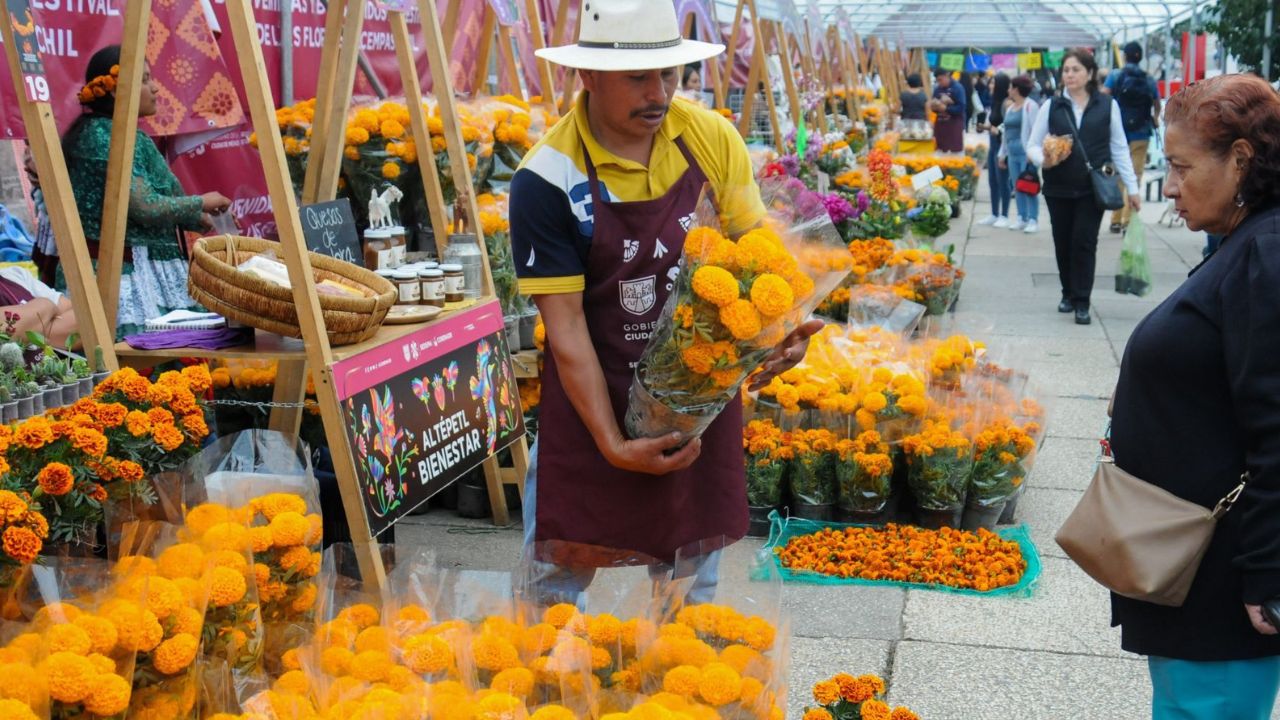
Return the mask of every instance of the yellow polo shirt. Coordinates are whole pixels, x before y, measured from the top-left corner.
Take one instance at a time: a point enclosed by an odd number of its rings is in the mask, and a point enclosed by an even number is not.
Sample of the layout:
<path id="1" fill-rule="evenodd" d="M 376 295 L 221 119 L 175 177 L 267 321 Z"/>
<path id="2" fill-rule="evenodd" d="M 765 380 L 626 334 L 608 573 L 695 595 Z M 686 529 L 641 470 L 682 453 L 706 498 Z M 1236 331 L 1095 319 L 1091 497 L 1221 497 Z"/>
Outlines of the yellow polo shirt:
<path id="1" fill-rule="evenodd" d="M 585 267 L 593 238 L 594 218 L 584 152 L 589 151 L 602 187 L 602 198 L 609 202 L 647 201 L 661 197 L 680 179 L 689 166 L 674 140 L 681 138 L 711 184 L 732 236 L 756 226 L 765 213 L 744 141 L 727 118 L 678 98 L 674 100 L 657 134 L 648 166 L 618 156 L 602 147 L 591 134 L 586 113 L 587 94 L 583 92 L 574 107 L 527 154 L 512 179 L 510 203 L 511 238 L 520 291 L 526 295 L 580 292 L 585 288 Z M 598 241 L 622 242 L 623 238 L 605 238 Z"/>

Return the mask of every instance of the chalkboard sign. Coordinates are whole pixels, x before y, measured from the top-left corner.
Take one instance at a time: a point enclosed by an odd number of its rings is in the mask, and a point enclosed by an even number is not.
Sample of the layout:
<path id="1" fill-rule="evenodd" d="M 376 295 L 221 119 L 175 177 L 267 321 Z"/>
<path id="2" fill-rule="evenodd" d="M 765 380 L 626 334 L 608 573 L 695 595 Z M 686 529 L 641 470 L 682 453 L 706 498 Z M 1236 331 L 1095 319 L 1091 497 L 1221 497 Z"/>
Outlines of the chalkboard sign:
<path id="1" fill-rule="evenodd" d="M 303 232 L 307 246 L 311 251 L 327 255 L 357 265 L 363 266 L 363 252 L 349 201 L 344 199 L 302 206 L 300 210 Z"/>

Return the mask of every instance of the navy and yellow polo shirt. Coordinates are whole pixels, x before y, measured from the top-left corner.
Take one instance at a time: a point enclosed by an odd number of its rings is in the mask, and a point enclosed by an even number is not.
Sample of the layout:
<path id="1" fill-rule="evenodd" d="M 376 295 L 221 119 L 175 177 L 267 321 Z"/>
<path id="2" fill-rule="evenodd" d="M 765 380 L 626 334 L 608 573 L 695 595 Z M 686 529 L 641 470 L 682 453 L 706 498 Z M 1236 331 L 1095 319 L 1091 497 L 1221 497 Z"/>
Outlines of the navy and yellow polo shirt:
<path id="1" fill-rule="evenodd" d="M 574 108 L 529 151 L 512 179 L 510 198 L 511 238 L 520 292 L 531 295 L 580 292 L 584 290 L 586 262 L 593 238 L 593 211 L 584 153 L 584 144 L 595 165 L 603 197 L 610 202 L 646 201 L 663 196 L 679 179 L 689 166 L 674 140 L 681 138 L 714 189 L 731 236 L 739 234 L 756 225 L 765 214 L 745 144 L 736 129 L 722 116 L 678 98 L 673 101 L 654 142 L 649 167 L 618 156 L 602 147 L 590 133 L 586 112 L 586 93 L 581 93 Z M 624 238 L 608 238 L 601 241 L 623 242 Z"/>

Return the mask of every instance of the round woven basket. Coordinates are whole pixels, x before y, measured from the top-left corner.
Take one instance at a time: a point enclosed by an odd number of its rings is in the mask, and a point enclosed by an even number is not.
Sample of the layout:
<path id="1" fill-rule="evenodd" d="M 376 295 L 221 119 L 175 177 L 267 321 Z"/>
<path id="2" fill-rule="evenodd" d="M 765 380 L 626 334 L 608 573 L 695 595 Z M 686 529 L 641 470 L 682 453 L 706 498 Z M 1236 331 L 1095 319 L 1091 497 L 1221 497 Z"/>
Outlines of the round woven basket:
<path id="1" fill-rule="evenodd" d="M 223 235 L 199 239 L 193 248 L 188 283 L 192 298 L 212 311 L 225 317 L 265 331 L 296 338 L 302 338 L 292 291 L 238 270 L 237 266 L 253 256 L 271 251 L 283 260 L 280 243 L 257 238 Z M 393 284 L 364 268 L 310 251 L 309 255 L 315 281 L 332 280 L 359 290 L 364 297 L 319 294 L 319 299 L 326 331 L 331 345 L 337 346 L 365 341 L 374 335 L 397 298 L 397 290 Z"/>

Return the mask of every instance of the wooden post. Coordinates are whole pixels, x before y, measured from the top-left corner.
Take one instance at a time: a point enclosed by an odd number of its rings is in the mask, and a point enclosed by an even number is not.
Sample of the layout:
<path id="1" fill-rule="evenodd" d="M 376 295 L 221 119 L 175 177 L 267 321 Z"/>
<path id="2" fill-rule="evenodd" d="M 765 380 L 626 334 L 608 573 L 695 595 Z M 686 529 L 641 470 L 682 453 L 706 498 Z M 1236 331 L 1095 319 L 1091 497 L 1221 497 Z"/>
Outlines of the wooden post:
<path id="1" fill-rule="evenodd" d="M 766 23 L 765 32 L 771 35 L 777 44 L 779 54 L 781 58 L 781 69 L 790 106 L 792 122 L 797 128 L 801 121 L 803 112 L 798 91 L 791 66 L 792 56 L 792 51 L 785 28 L 775 23 Z"/>
<path id="2" fill-rule="evenodd" d="M 309 159 L 303 182 L 302 203 L 309 204 L 316 202 L 316 192 L 319 184 L 320 170 L 326 156 L 325 147 L 329 137 L 331 106 L 327 99 L 333 97 L 338 64 L 338 57 L 344 16 L 347 0 L 328 0 L 325 24 L 325 38 L 322 48 L 313 119 L 313 129 L 308 155 Z"/>
<path id="3" fill-rule="evenodd" d="M 375 541 L 368 533 L 360 489 L 330 368 L 334 358 L 326 333 L 278 126 L 275 121 L 274 102 L 270 91 L 250 0 L 228 0 L 227 5 L 229 20 L 242 70 L 251 118 L 260 139 L 259 148 L 277 221 L 281 247 L 293 284 L 293 291 L 308 364 L 319 372 L 315 383 L 319 406 L 331 452 L 335 460 L 334 467 L 362 577 L 373 587 L 385 588 L 385 571 Z M 354 13 L 363 17 L 362 6 Z"/>
<path id="4" fill-rule="evenodd" d="M 113 336 L 117 327 L 120 281 L 122 269 L 138 120 L 138 114 L 146 48 L 144 42 L 124 42 L 121 47 L 118 91 L 113 110 L 111 137 L 99 239 L 98 289 L 109 328 Z M 125 9 L 124 38 L 146 38 L 151 15 L 151 0 L 130 0 Z"/>
<path id="5" fill-rule="evenodd" d="M 94 296 L 97 287 L 87 245 L 70 181 L 57 127 L 49 101 L 48 81 L 42 76 L 33 79 L 37 101 L 29 101 L 20 67 L 19 48 L 12 25 L 7 18 L 1 23 L 6 56 L 44 197 L 62 267 L 65 274 L 84 347 L 89 350 L 102 347 L 105 364 L 111 371 L 119 368 L 114 348 L 114 336 L 99 298 Z M 36 43 L 34 37 L 26 42 Z"/>
<path id="6" fill-rule="evenodd" d="M 535 52 L 547 46 L 544 40 L 544 28 L 537 0 L 525 0 L 526 23 L 529 29 L 530 39 Z M 542 103 L 549 112 L 555 112 L 555 80 L 550 63 L 541 58 L 536 58 L 537 71 L 540 79 Z"/>
<path id="7" fill-rule="evenodd" d="M 512 47 L 513 36 L 509 28 L 500 24 L 497 29 L 498 41 L 498 56 L 505 71 L 511 86 L 510 91 L 512 95 L 528 101 L 527 83 L 522 86 L 522 75 L 518 67 Z"/>
<path id="8" fill-rule="evenodd" d="M 343 24 L 331 95 L 326 98 L 318 98 L 317 104 L 327 100 L 330 104 L 325 116 L 326 126 L 313 128 L 313 137 L 322 132 L 326 135 L 317 184 L 311 202 L 322 202 L 334 199 L 336 195 L 344 147 L 346 116 L 352 98 L 364 16 L 364 2 L 346 0 L 346 14 Z M 314 149 L 309 153 L 310 162 L 315 162 L 317 156 Z M 229 6 L 240 0 L 229 0 Z"/>
<path id="9" fill-rule="evenodd" d="M 475 56 L 476 60 L 470 87 L 472 96 L 476 97 L 484 93 L 487 83 L 491 47 L 493 42 L 494 27 L 496 20 L 492 11 L 486 3 L 482 6 L 482 29 L 479 37 Z M 433 93 L 440 98 L 440 92 L 433 87 Z"/>
<path id="10" fill-rule="evenodd" d="M 749 2 L 752 7 L 752 17 L 755 18 L 754 0 L 738 0 L 733 24 L 731 27 L 729 41 L 726 48 L 724 77 L 721 79 L 720 94 L 727 99 L 733 72 L 735 55 L 740 33 L 740 27 L 744 11 Z M 744 92 L 744 105 L 746 101 L 745 95 L 750 95 L 754 93 L 754 88 L 749 86 Z M 761 41 L 757 35 L 755 41 L 758 46 Z"/>
<path id="11" fill-rule="evenodd" d="M 396 47 L 397 58 L 405 92 L 406 105 L 411 119 L 410 128 L 417 149 L 418 165 L 422 179 L 437 250 L 437 256 L 441 257 L 448 238 L 449 221 L 424 108 L 421 84 L 413 51 L 413 44 L 403 13 L 393 11 L 387 14 Z"/>

